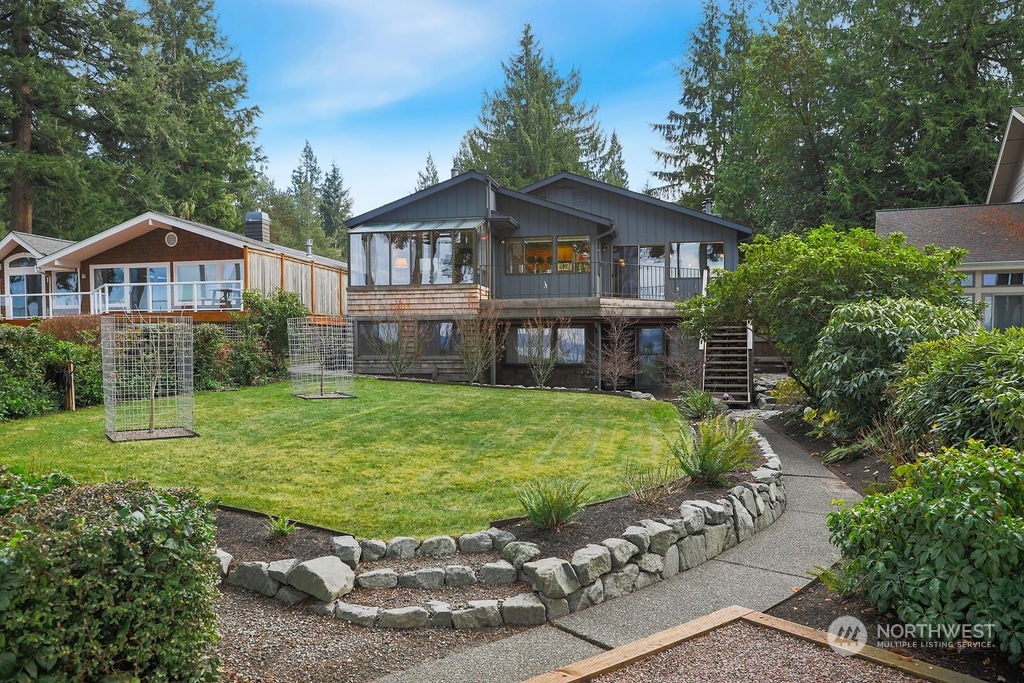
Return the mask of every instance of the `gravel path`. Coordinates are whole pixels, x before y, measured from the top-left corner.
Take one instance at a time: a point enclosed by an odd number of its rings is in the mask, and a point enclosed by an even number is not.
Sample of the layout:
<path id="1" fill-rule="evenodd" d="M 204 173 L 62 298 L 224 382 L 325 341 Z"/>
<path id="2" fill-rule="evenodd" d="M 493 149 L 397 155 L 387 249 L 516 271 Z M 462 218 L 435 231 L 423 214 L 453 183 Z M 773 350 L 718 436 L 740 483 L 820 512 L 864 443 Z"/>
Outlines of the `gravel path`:
<path id="1" fill-rule="evenodd" d="M 225 584 L 215 608 L 222 637 L 218 652 L 222 661 L 222 681 L 233 683 L 251 682 L 270 683 L 324 683 L 365 681 L 408 668 L 425 660 L 439 659 L 463 649 L 512 635 L 524 629 L 505 628 L 462 631 L 439 629 L 368 629 L 310 613 L 303 607 L 287 607 L 277 601 Z"/>
<path id="2" fill-rule="evenodd" d="M 735 683 L 739 681 L 771 681 L 775 683 L 819 683 L 824 680 L 833 683 L 917 683 L 923 680 L 858 658 L 841 656 L 830 649 L 766 628 L 744 623 L 734 623 L 685 642 L 675 647 L 614 672 L 592 679 L 606 683 Z"/>

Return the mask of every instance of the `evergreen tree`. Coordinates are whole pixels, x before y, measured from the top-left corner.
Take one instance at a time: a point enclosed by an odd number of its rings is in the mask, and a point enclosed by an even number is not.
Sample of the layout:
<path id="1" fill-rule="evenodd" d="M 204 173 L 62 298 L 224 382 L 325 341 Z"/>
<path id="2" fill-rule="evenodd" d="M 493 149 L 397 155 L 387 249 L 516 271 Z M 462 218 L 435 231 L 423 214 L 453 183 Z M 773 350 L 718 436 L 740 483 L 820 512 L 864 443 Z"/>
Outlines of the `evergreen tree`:
<path id="1" fill-rule="evenodd" d="M 519 52 L 502 65 L 505 77 L 505 87 L 492 94 L 485 92 L 478 125 L 466 133 L 454 161 L 454 167 L 460 172 L 472 169 L 488 174 L 504 186 L 518 188 L 563 170 L 594 178 L 600 177 L 607 143 L 596 118 L 596 108 L 578 100 L 581 83 L 580 73 L 574 69 L 564 78 L 558 74 L 552 60 L 545 59 L 528 23 L 523 29 Z"/>
<path id="2" fill-rule="evenodd" d="M 353 200 L 348 189 L 344 187 L 343 177 L 337 165 L 332 163 L 331 167 L 324 179 L 319 191 L 321 220 L 324 232 L 329 241 L 343 254 L 347 255 L 348 246 L 347 227 L 345 223 L 351 216 Z"/>
<path id="3" fill-rule="evenodd" d="M 626 170 L 622 154 L 623 149 L 615 131 L 613 131 L 609 140 L 607 151 L 602 157 L 601 174 L 598 179 L 613 185 L 624 188 L 628 188 L 628 174 Z"/>
<path id="4" fill-rule="evenodd" d="M 111 89 L 137 68 L 145 37 L 139 27 L 140 16 L 119 0 L 7 0 L 0 11 L 0 94 L 0 180 L 12 230 L 33 232 L 33 206 L 45 203 L 51 189 L 67 188 L 67 194 L 82 201 L 90 196 L 89 177 L 95 173 L 110 180 L 113 174 L 104 162 L 90 157 L 91 152 L 106 141 L 103 128 L 116 127 L 130 116 L 131 110 L 118 109 L 118 103 L 109 96 Z"/>
<path id="5" fill-rule="evenodd" d="M 654 124 L 653 128 L 665 139 L 667 149 L 654 151 L 656 158 L 665 168 L 652 173 L 663 185 L 656 190 L 661 197 L 674 199 L 691 208 L 699 208 L 706 198 L 714 196 L 716 172 L 725 157 L 729 139 L 735 131 L 735 116 L 742 93 L 742 70 L 750 33 L 747 23 L 747 6 L 745 0 L 733 0 L 727 13 L 722 11 L 717 0 L 705 0 L 702 21 L 690 38 L 690 48 L 679 71 L 681 83 L 680 111 L 669 111 L 666 123 Z"/>
<path id="6" fill-rule="evenodd" d="M 0 200 L 11 213 L 11 228 L 79 239 L 150 208 L 230 227 L 240 227 L 237 197 L 253 183 L 253 122 L 258 110 L 238 105 L 245 95 L 244 65 L 231 57 L 213 16 L 212 0 L 149 0 L 140 11 L 129 8 L 124 0 L 7 0 L 0 8 L 0 34 L 12 37 L 0 44 Z"/>
<path id="7" fill-rule="evenodd" d="M 428 153 L 424 170 L 418 172 L 417 181 L 415 191 L 419 191 L 430 187 L 439 183 L 440 179 L 436 166 L 431 154 Z"/>

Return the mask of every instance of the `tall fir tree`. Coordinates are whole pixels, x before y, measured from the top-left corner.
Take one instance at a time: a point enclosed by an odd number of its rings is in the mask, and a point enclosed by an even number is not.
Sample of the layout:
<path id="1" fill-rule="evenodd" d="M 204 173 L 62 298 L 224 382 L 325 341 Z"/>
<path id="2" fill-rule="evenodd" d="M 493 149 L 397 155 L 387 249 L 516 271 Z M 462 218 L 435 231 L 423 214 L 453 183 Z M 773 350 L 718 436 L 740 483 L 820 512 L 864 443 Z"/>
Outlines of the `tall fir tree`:
<path id="1" fill-rule="evenodd" d="M 519 52 L 502 65 L 506 84 L 499 90 L 485 95 L 477 126 L 465 133 L 454 161 L 454 168 L 460 172 L 473 169 L 486 173 L 506 187 L 519 188 L 563 170 L 594 178 L 600 177 L 607 143 L 597 119 L 596 108 L 579 99 L 581 80 L 580 72 L 573 68 L 564 78 L 558 73 L 551 58 L 546 60 L 529 24 L 525 24 L 522 34 Z"/>
<path id="2" fill-rule="evenodd" d="M 415 187 L 415 191 L 421 191 L 439 183 L 440 180 L 437 168 L 431 154 L 428 152 L 425 168 L 417 173 L 417 182 Z"/>
<path id="3" fill-rule="evenodd" d="M 705 0 L 701 22 L 689 38 L 689 48 L 679 72 L 681 86 L 680 109 L 669 111 L 666 122 L 653 125 L 653 129 L 665 139 L 666 149 L 654 151 L 656 158 L 664 168 L 651 173 L 661 184 L 656 193 L 663 198 L 676 200 L 692 208 L 699 208 L 707 197 L 714 197 L 716 173 L 727 152 L 728 142 L 736 127 L 735 116 L 743 90 L 742 69 L 750 34 L 747 17 L 748 9 L 746 0 L 732 0 L 728 12 L 723 12 L 716 0 Z"/>
<path id="4" fill-rule="evenodd" d="M 91 177 L 95 175 L 111 181 L 117 176 L 105 161 L 92 153 L 110 142 L 109 128 L 118 128 L 133 113 L 110 95 L 112 90 L 137 71 L 146 39 L 137 13 L 120 0 L 7 0 L 0 12 L 0 94 L 0 184 L 11 230 L 34 232 L 34 207 L 62 194 L 76 203 L 92 200 Z M 65 212 L 73 211 L 71 203 L 64 201 L 58 205 Z"/>
<path id="5" fill-rule="evenodd" d="M 348 236 L 346 222 L 351 216 L 353 201 L 349 190 L 345 188 L 342 173 L 336 164 L 332 163 L 331 167 L 324 177 L 318 193 L 321 222 L 325 235 L 334 248 L 340 251 L 343 255 L 347 256 L 348 246 Z"/>
<path id="6" fill-rule="evenodd" d="M 602 158 L 600 175 L 598 179 L 609 184 L 628 189 L 628 175 L 623 157 L 623 148 L 614 129 L 609 139 L 607 150 Z"/>

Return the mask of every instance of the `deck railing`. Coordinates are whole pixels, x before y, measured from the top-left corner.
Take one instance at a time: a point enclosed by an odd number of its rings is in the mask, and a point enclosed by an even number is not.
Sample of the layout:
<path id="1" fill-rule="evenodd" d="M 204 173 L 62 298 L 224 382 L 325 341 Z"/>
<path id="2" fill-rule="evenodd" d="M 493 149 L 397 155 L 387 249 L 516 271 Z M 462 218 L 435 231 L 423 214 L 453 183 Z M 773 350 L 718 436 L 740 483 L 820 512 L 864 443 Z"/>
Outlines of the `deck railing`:
<path id="1" fill-rule="evenodd" d="M 706 280 L 706 272 L 699 269 L 670 268 L 665 266 L 618 262 L 596 261 L 588 264 L 586 271 L 579 267 L 570 272 L 549 272 L 509 276 L 504 281 L 515 285 L 503 291 L 492 292 L 493 298 L 561 298 L 594 297 L 656 301 L 675 301 L 689 299 L 703 292 Z"/>
<path id="2" fill-rule="evenodd" d="M 242 310 L 242 283 L 239 279 L 218 281 L 195 281 L 160 283 L 105 284 L 90 292 L 90 308 L 92 313 L 101 314 L 120 311 L 157 312 L 219 310 Z"/>
<path id="3" fill-rule="evenodd" d="M 7 294 L 1 297 L 2 310 L 0 310 L 0 318 L 11 319 L 21 319 L 44 318 L 72 315 L 78 315 L 81 311 L 82 293 L 39 293 L 37 294 Z"/>

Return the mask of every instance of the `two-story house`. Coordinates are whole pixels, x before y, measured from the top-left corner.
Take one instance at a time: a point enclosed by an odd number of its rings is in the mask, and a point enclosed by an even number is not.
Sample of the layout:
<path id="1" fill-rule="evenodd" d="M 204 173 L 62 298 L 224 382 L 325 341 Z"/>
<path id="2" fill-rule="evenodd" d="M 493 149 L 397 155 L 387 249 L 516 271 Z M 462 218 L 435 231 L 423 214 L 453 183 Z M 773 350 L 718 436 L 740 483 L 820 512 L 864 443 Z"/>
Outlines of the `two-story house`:
<path id="1" fill-rule="evenodd" d="M 751 235 L 751 229 L 724 219 L 570 173 L 561 173 L 517 191 L 503 187 L 487 176 L 470 171 L 350 219 L 350 278 L 347 315 L 356 324 L 356 370 L 370 373 L 387 371 L 375 340 L 393 333 L 386 321 L 397 309 L 419 321 L 427 341 L 412 373 L 457 380 L 464 379 L 458 349 L 456 320 L 490 308 L 508 324 L 504 353 L 488 378 L 503 384 L 532 384 L 524 357 L 527 343 L 535 343 L 540 332 L 558 360 L 550 384 L 575 387 L 594 387 L 594 355 L 601 353 L 603 329 L 611 315 L 624 314 L 634 321 L 632 330 L 639 367 L 634 379 L 637 387 L 656 387 L 662 383 L 661 361 L 669 354 L 678 318 L 674 302 L 697 295 L 715 270 L 736 268 L 739 241 Z M 552 321 L 549 330 L 537 321 Z"/>

